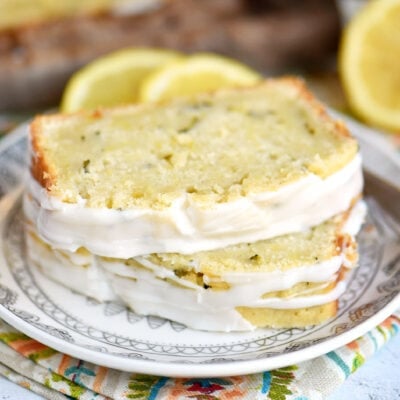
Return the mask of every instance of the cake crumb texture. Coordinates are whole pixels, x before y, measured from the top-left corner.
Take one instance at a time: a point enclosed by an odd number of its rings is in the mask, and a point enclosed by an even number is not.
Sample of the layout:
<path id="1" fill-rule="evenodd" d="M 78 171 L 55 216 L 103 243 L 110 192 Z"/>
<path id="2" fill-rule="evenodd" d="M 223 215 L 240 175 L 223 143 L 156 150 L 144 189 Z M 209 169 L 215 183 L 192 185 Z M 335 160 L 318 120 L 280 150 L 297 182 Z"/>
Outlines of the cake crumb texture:
<path id="1" fill-rule="evenodd" d="M 357 248 L 355 240 L 341 232 L 341 227 L 347 218 L 346 214 L 341 214 L 319 225 L 302 232 L 284 235 L 251 243 L 243 243 L 209 251 L 198 252 L 193 254 L 163 253 L 151 254 L 143 257 L 152 263 L 176 271 L 181 274 L 187 275 L 187 271 L 192 271 L 214 277 L 233 272 L 249 273 L 283 271 L 288 271 L 294 268 L 309 266 L 328 261 L 344 252 L 347 258 L 353 259 L 355 265 L 357 261 Z"/>
<path id="2" fill-rule="evenodd" d="M 251 194 L 277 190 L 282 186 L 312 173 L 324 178 L 339 170 L 352 160 L 357 152 L 357 144 L 342 124 L 331 119 L 322 107 L 307 90 L 302 82 L 294 78 L 269 79 L 255 87 L 235 88 L 159 104 L 136 105 L 85 113 L 36 117 L 31 126 L 31 134 L 33 150 L 32 165 L 33 176 L 49 193 L 64 202 L 75 203 L 84 199 L 87 207 L 123 210 L 135 207 L 163 209 L 171 206 L 172 202 L 183 195 L 200 206 L 209 207 L 218 203 L 229 202 Z"/>
<path id="3" fill-rule="evenodd" d="M 237 307 L 236 310 L 248 321 L 253 325 L 259 328 L 263 327 L 276 328 L 298 328 L 321 324 L 325 321 L 335 316 L 337 311 L 337 301 L 333 301 L 323 305 L 297 309 L 283 309 L 261 308 Z"/>

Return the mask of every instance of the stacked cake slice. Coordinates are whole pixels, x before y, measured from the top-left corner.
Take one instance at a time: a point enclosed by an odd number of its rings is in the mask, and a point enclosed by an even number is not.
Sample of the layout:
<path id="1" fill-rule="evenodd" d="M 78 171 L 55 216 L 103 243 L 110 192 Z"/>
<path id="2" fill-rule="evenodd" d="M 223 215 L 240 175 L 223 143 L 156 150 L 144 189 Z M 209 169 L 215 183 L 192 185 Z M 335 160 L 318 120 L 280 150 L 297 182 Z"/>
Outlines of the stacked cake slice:
<path id="1" fill-rule="evenodd" d="M 362 223 L 365 207 L 361 200 L 362 184 L 361 162 L 357 144 L 342 124 L 329 118 L 323 108 L 297 79 L 286 78 L 266 81 L 256 87 L 226 90 L 156 105 L 140 105 L 88 113 L 37 117 L 31 127 L 32 159 L 32 177 L 28 185 L 24 205 L 27 218 L 28 256 L 46 275 L 75 290 L 100 300 L 120 299 L 137 313 L 162 316 L 198 329 L 219 331 L 250 330 L 259 327 L 290 327 L 317 324 L 335 315 L 338 297 L 345 289 L 345 274 L 357 261 L 356 235 Z"/>

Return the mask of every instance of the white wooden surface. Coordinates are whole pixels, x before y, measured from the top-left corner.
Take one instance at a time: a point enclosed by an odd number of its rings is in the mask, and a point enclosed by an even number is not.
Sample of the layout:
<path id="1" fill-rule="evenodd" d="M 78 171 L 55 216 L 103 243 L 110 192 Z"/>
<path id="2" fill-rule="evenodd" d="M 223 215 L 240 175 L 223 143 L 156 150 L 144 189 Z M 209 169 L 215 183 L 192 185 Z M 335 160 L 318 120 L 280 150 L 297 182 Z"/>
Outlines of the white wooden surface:
<path id="1" fill-rule="evenodd" d="M 393 400 L 400 399 L 400 335 L 397 335 L 382 349 L 375 355 L 361 368 L 354 374 L 327 400 Z M 42 400 L 42 398 L 0 377 L 0 400 Z"/>
<path id="2" fill-rule="evenodd" d="M 15 384 L 0 376 L 0 400 L 42 400 L 42 397 L 39 396 Z"/>
<path id="3" fill-rule="evenodd" d="M 351 375 L 348 379 L 328 400 L 400 400 L 400 335 L 397 335 L 359 369 L 355 374 Z"/>

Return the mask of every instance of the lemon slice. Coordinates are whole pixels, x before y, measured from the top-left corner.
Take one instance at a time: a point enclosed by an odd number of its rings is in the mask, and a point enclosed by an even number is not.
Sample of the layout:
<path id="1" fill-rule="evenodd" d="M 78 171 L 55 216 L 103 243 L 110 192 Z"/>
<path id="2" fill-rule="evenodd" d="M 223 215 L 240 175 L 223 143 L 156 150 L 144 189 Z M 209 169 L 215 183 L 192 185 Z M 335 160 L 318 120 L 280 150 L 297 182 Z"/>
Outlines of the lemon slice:
<path id="1" fill-rule="evenodd" d="M 255 84 L 262 78 L 259 74 L 248 67 L 234 60 L 213 54 L 200 53 L 185 59 L 177 60 L 159 68 L 145 78 L 139 90 L 139 99 L 143 102 L 164 101 L 178 96 L 189 96 L 201 92 L 211 91 L 222 87 L 243 86 Z"/>
<path id="2" fill-rule="evenodd" d="M 138 100 L 138 93 L 139 87 L 143 79 L 151 72 L 166 62 L 184 57 L 179 53 L 172 51 L 157 49 L 124 49 L 100 58 L 90 63 L 75 74 L 68 83 L 63 95 L 60 108 L 64 112 L 71 112 L 83 109 L 92 109 L 101 106 L 111 106 L 135 102 Z"/>
<path id="3" fill-rule="evenodd" d="M 355 114 L 370 123 L 384 128 L 396 130 L 400 130 L 400 0 L 377 0 L 369 2 L 350 23 L 345 31 L 340 48 L 340 55 L 339 68 L 343 84 L 349 103 Z"/>

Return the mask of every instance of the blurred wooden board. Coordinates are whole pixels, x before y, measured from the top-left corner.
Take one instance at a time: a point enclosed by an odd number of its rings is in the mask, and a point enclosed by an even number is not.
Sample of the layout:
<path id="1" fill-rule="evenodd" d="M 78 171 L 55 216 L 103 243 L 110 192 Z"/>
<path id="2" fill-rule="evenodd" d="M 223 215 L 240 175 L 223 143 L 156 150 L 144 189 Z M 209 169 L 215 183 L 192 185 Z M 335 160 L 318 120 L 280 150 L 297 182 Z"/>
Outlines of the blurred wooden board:
<path id="1" fill-rule="evenodd" d="M 0 32 L 0 110 L 9 110 L 56 105 L 65 84 L 72 73 L 89 61 L 105 53 L 127 46 L 151 46 L 172 48 L 186 52 L 213 51 L 242 60 L 262 72 L 272 74 L 295 70 L 304 67 L 322 68 L 335 51 L 340 30 L 339 17 L 333 0 L 304 0 L 300 2 L 293 0 L 217 0 L 168 0 L 156 10 L 144 14 L 119 16 L 108 14 L 82 16 L 62 19 Z"/>

